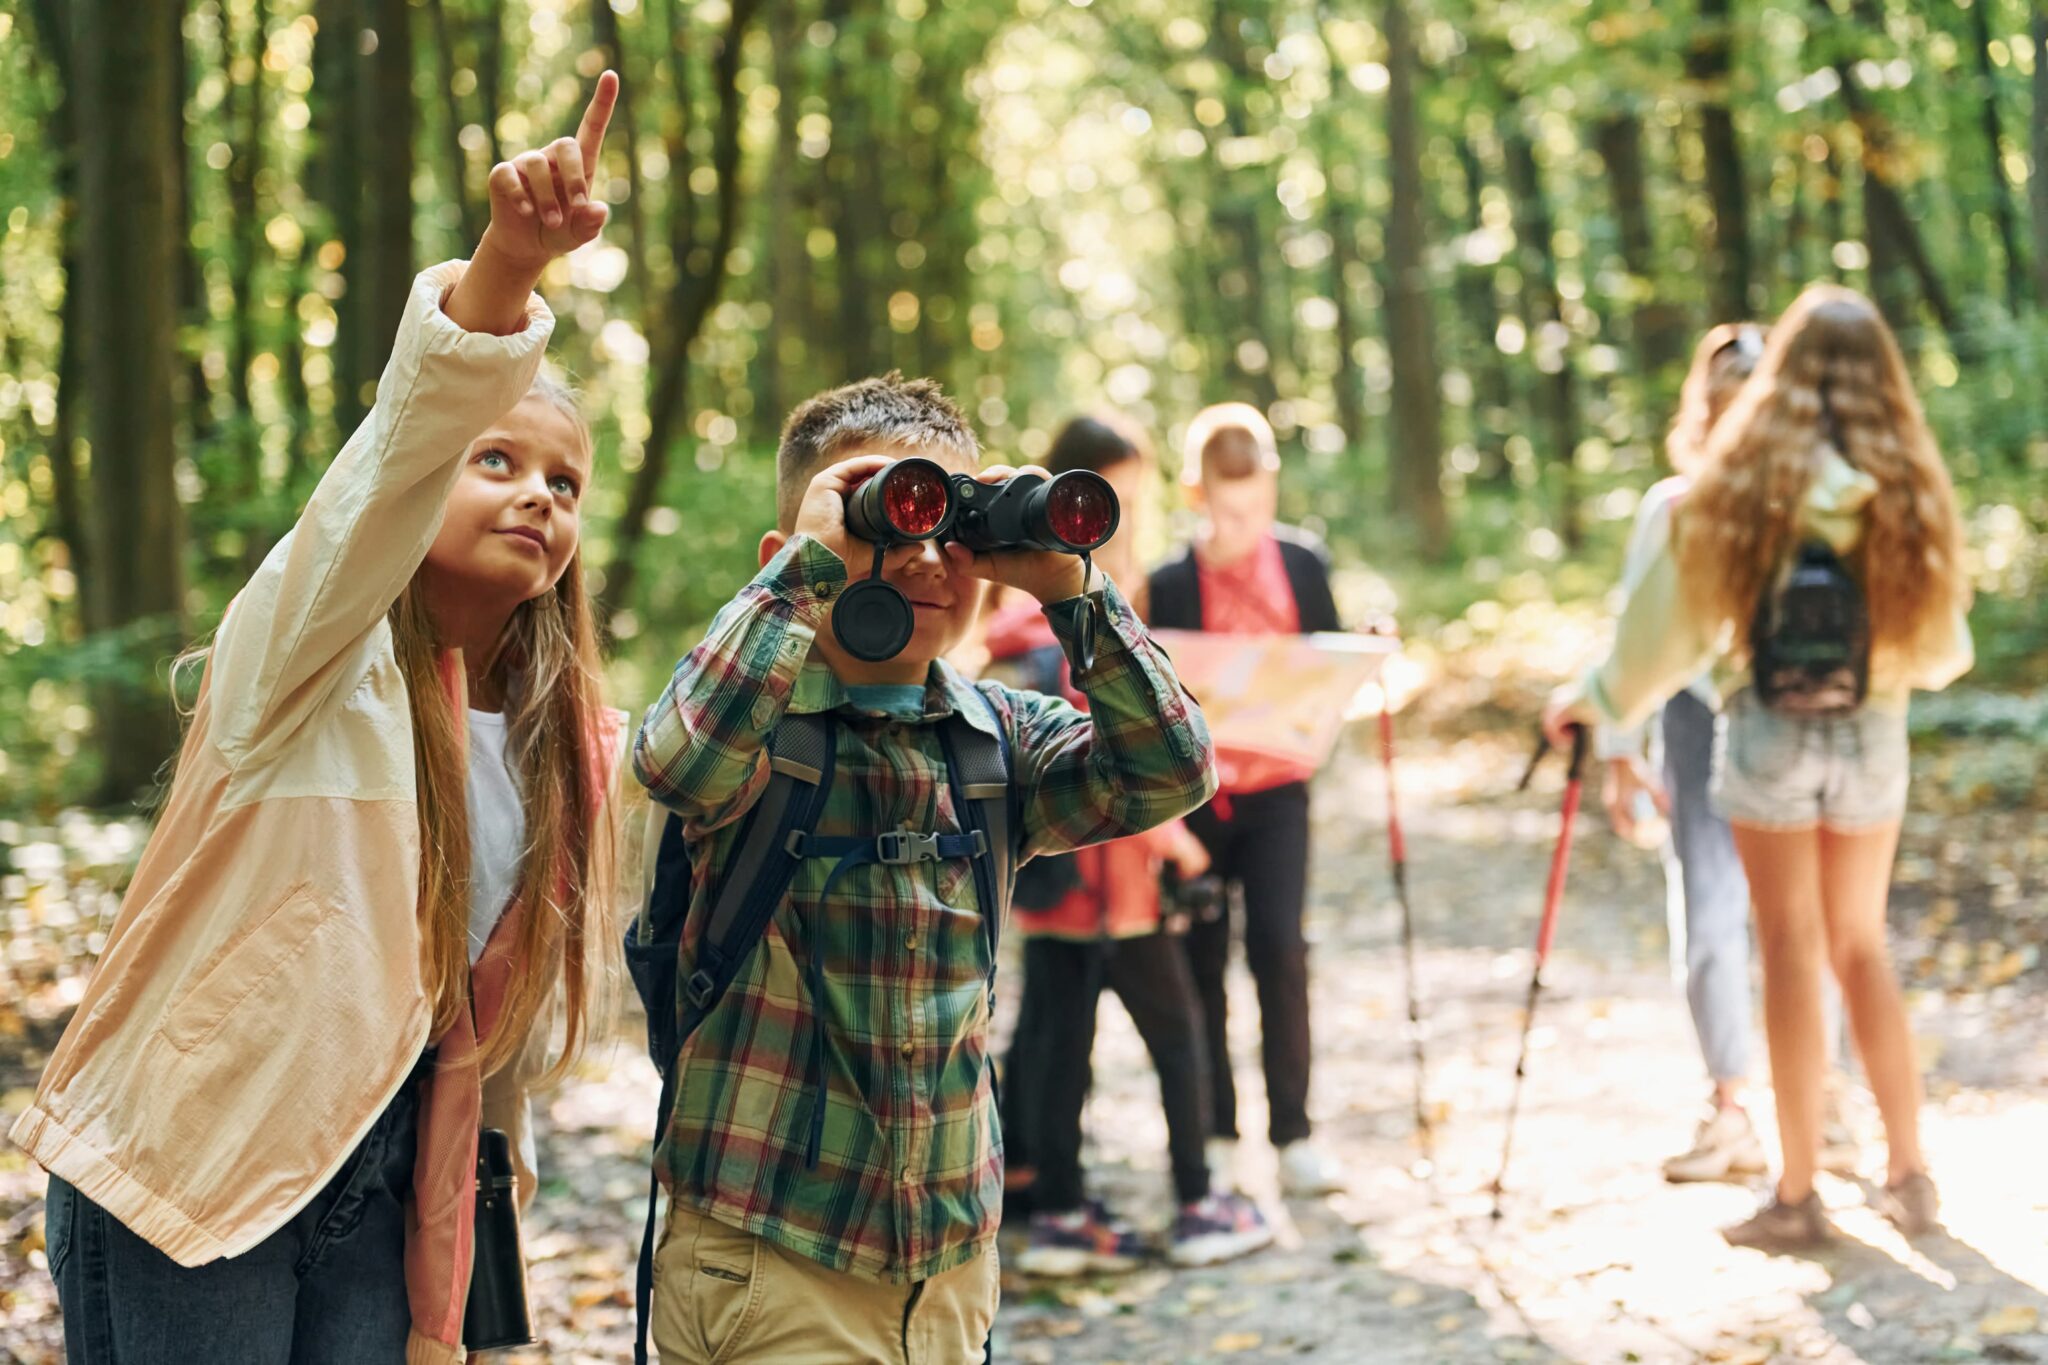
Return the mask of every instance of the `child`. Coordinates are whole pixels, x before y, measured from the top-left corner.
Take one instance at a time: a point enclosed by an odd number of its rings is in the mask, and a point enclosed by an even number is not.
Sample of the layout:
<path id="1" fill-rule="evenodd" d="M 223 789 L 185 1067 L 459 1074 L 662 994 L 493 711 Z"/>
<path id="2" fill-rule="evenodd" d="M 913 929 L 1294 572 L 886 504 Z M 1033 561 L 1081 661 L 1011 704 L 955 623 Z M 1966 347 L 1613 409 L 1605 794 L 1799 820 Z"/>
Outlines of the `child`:
<path id="1" fill-rule="evenodd" d="M 1753 1218 L 1725 1231 L 1731 1243 L 1765 1247 L 1812 1246 L 1831 1232 L 1813 1185 L 1820 1139 L 1825 1058 L 1821 972 L 1827 963 L 1838 977 L 1889 1144 L 1883 1211 L 1910 1236 L 1934 1227 L 1938 1202 L 1918 1142 L 1920 1083 L 1912 1036 L 1884 939 L 1889 873 L 1908 791 L 1906 707 L 1911 690 L 1942 688 L 1971 663 L 1960 523 L 1952 488 L 1889 329 L 1867 299 L 1832 284 L 1808 288 L 1772 330 L 1758 367 L 1708 441 L 1703 470 L 1674 513 L 1674 533 L 1628 599 L 1609 661 L 1553 698 L 1544 721 L 1554 740 L 1579 723 L 1635 724 L 1667 693 L 1724 653 L 1749 673 L 1753 639 L 1770 646 L 1781 586 L 1794 563 L 1817 575 L 1816 549 L 1837 555 L 1867 611 L 1867 690 L 1853 708 L 1827 714 L 1768 705 L 1749 676 L 1728 703 L 1714 777 L 1714 800 L 1731 823 L 1752 893 L 1764 967 L 1765 1016 L 1784 1165 L 1772 1200 Z"/>
<path id="2" fill-rule="evenodd" d="M 326 472 L 301 518 L 229 608 L 211 650 L 169 798 L 80 1005 L 12 1138 L 51 1173 L 47 1253 L 65 1316 L 68 1359 L 81 1365 L 278 1360 L 450 1362 L 461 1360 L 480 1124 L 507 1129 L 520 1150 L 525 1054 L 563 991 L 572 1055 L 591 1032 L 610 939 L 605 799 L 624 719 L 601 708 L 595 631 L 578 558 L 581 499 L 591 473 L 590 436 L 565 389 L 538 376 L 554 320 L 532 290 L 549 261 L 596 238 L 608 213 L 586 188 L 618 90 L 606 72 L 577 134 L 493 170 L 490 224 L 473 257 L 420 275 L 371 413 Z"/>
<path id="3" fill-rule="evenodd" d="M 987 1065 L 992 937 L 977 859 L 936 856 L 931 860 L 860 866 L 841 876 L 829 860 L 804 857 L 764 936 L 679 1052 L 677 1094 L 655 1155 L 672 1207 L 655 1263 L 653 1337 L 664 1361 L 880 1360 L 954 1362 L 980 1358 L 996 1310 L 1002 1156 Z M 831 605 L 875 554 L 845 529 L 844 498 L 897 456 L 923 455 L 956 472 L 979 468 L 979 448 L 963 417 L 932 382 L 889 375 L 817 395 L 791 414 L 778 457 L 778 523 L 761 541 L 762 572 L 720 614 L 645 717 L 634 768 L 655 798 L 681 815 L 697 880 L 683 947 L 686 980 L 708 907 L 771 776 L 766 746 L 786 717 L 828 715 L 835 734 L 819 837 L 865 843 L 888 831 L 956 837 L 965 829 L 946 755 L 954 728 L 969 724 L 1006 742 L 1021 857 L 1138 833 L 1183 814 L 1215 789 L 1207 727 L 1114 585 L 1077 557 L 1045 553 L 971 554 L 954 543 L 917 542 L 888 550 L 882 572 L 914 605 L 914 634 L 903 652 L 878 664 L 857 661 L 833 639 Z M 1092 630 L 1095 657 L 1073 674 L 1092 712 L 1034 693 L 970 684 L 941 659 L 973 626 L 988 580 L 1036 597 L 1069 652 Z"/>
<path id="4" fill-rule="evenodd" d="M 1338 1164 L 1312 1142 L 1307 1107 L 1311 1058 L 1307 949 L 1302 927 L 1309 857 L 1309 768 L 1264 756 L 1222 757 L 1220 796 L 1187 822 L 1210 853 L 1217 874 L 1242 886 L 1246 953 L 1260 1003 L 1271 1143 L 1279 1150 L 1282 1191 L 1311 1198 L 1343 1188 Z M 1273 431 L 1256 407 L 1229 402 L 1200 412 L 1186 435 L 1181 480 L 1191 504 L 1204 518 L 1195 544 L 1185 555 L 1155 571 L 1150 581 L 1151 623 L 1165 628 L 1248 634 L 1288 634 L 1341 630 L 1323 551 L 1306 533 L 1276 524 L 1279 460 Z M 1225 916 L 1192 926 L 1185 945 L 1204 1007 L 1212 1081 L 1213 1170 L 1223 1175 L 1235 1165 L 1236 1098 L 1228 1045 L 1225 982 L 1231 927 Z"/>
<path id="5" fill-rule="evenodd" d="M 1694 678 L 1664 702 L 1656 724 L 1661 747 L 1661 784 L 1645 773 L 1644 727 L 1627 731 L 1601 726 L 1595 746 L 1608 763 L 1603 795 L 1609 817 L 1624 838 L 1634 838 L 1640 801 L 1653 798 L 1672 818 L 1666 874 L 1678 883 L 1684 918 L 1674 922 L 1674 938 L 1684 944 L 1687 998 L 1713 1088 L 1713 1109 L 1700 1125 L 1692 1148 L 1664 1163 L 1665 1176 L 1672 1181 L 1714 1180 L 1763 1172 L 1764 1150 L 1741 1099 L 1752 1049 L 1747 887 L 1729 828 L 1708 802 L 1717 700 L 1709 674 Z M 1623 589 L 1632 592 L 1669 538 L 1673 509 L 1697 475 L 1707 437 L 1762 354 L 1763 332 L 1752 324 L 1722 324 L 1708 331 L 1696 349 L 1666 447 L 1674 474 L 1649 488 L 1638 507 L 1624 563 Z"/>
<path id="6" fill-rule="evenodd" d="M 1065 1275 L 1131 1269 L 1145 1254 L 1140 1237 L 1083 1194 L 1082 1113 L 1092 1080 L 1090 1063 L 1100 991 L 1107 985 L 1121 998 L 1153 1059 L 1166 1116 L 1177 1215 L 1172 1226 L 1168 1259 L 1183 1267 L 1215 1264 L 1266 1246 L 1274 1236 L 1253 1201 L 1234 1191 L 1212 1193 L 1204 1149 L 1208 1131 L 1208 1081 L 1200 1005 L 1178 937 L 1162 923 L 1161 868 L 1169 862 L 1187 879 L 1208 871 L 1209 854 L 1178 820 L 1139 836 L 1032 863 L 1054 875 L 1046 903 L 1031 908 L 1019 897 L 1018 928 L 1025 934 L 1023 1002 L 1005 1076 L 1006 1132 L 1014 1165 L 1019 1128 L 1028 1128 L 1036 1175 L 1030 1187 L 1030 1239 L 1016 1266 L 1029 1275 Z M 1125 517 L 1097 560 L 1113 580 L 1133 576 L 1156 465 L 1143 432 L 1115 416 L 1074 418 L 1057 433 L 1045 463 L 1051 473 L 1090 469 L 1114 487 Z M 1045 691 L 1068 692 L 1064 658 L 1042 613 L 1027 601 L 995 615 L 987 640 L 993 658 L 1050 662 Z"/>

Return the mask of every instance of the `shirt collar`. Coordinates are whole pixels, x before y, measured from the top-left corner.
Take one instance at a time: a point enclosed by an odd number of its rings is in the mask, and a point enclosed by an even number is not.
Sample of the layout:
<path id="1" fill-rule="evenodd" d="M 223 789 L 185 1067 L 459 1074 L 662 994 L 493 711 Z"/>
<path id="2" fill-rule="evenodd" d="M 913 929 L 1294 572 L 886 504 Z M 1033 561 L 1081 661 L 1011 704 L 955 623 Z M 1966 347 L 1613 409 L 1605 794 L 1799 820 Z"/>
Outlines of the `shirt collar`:
<path id="1" fill-rule="evenodd" d="M 932 663 L 927 675 L 922 723 L 936 723 L 959 711 L 969 723 L 993 737 L 1000 737 L 992 714 L 976 693 L 973 684 L 951 664 L 942 660 Z M 840 710 L 856 715 L 874 715 L 854 703 L 845 686 L 825 663 L 815 659 L 806 663 L 795 682 L 788 710 L 798 715 Z"/>

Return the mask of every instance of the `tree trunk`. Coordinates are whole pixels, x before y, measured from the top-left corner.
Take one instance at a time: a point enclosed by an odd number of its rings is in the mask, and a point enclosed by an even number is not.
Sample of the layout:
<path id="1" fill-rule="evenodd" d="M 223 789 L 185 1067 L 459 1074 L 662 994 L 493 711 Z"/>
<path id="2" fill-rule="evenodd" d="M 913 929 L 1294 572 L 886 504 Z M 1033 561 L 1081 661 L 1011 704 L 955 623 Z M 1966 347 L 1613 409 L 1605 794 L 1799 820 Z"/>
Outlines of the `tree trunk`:
<path id="1" fill-rule="evenodd" d="M 481 237 L 489 217 L 485 199 L 469 191 L 468 156 L 460 141 L 464 123 L 462 103 L 454 90 L 457 61 L 454 36 L 448 20 L 447 0 L 429 0 L 428 7 L 442 95 L 444 177 L 448 184 L 448 193 L 459 214 L 460 251 L 471 250 Z M 599 16 L 612 16 L 607 0 L 596 0 L 591 9 L 593 30 L 598 31 L 602 42 Z"/>
<path id="2" fill-rule="evenodd" d="M 1708 192 L 1714 218 L 1713 247 L 1714 267 L 1711 279 L 1710 302 L 1714 322 L 1743 320 L 1750 315 L 1749 287 L 1754 276 L 1742 162 L 1730 104 L 1730 85 L 1733 62 L 1732 0 L 1699 0 L 1695 33 L 1684 58 L 1687 76 L 1699 89 L 1701 130 Z"/>
<path id="3" fill-rule="evenodd" d="M 375 150 L 362 187 L 368 201 L 360 266 L 350 277 L 350 291 L 361 290 L 356 339 L 361 404 L 367 406 L 396 336 L 415 271 L 413 235 L 413 184 L 416 113 L 412 90 L 413 50 L 408 0 L 359 0 L 363 20 L 357 106 L 359 145 Z"/>
<path id="4" fill-rule="evenodd" d="M 618 100 L 611 127 L 625 158 L 628 193 L 624 208 L 629 286 L 643 307 L 654 291 L 648 272 L 648 230 L 641 173 L 635 104 L 629 92 L 637 92 L 637 72 L 626 51 L 616 15 L 608 0 L 594 0 L 590 10 L 594 37 L 620 79 Z M 601 179 L 597 168 L 589 168 L 595 191 Z"/>
<path id="5" fill-rule="evenodd" d="M 1259 209 L 1273 188 L 1262 174 L 1224 169 L 1217 162 L 1217 145 L 1211 140 L 1210 163 L 1217 166 L 1208 197 L 1213 224 L 1234 257 L 1243 284 L 1233 320 L 1224 333 L 1226 343 L 1225 368 L 1235 388 L 1248 389 L 1255 406 L 1269 412 L 1280 398 L 1273 362 L 1275 333 L 1267 326 L 1268 298 L 1264 251 L 1269 236 L 1262 230 Z M 1214 0 L 1209 28 L 1213 58 L 1223 67 L 1222 100 L 1225 110 L 1224 131 L 1231 140 L 1245 138 L 1251 131 L 1244 90 L 1256 79 L 1253 74 L 1240 19 L 1227 0 Z M 1248 346 L 1265 353 L 1265 363 L 1255 366 L 1245 363 L 1244 354 Z"/>
<path id="6" fill-rule="evenodd" d="M 1655 237 L 1649 209 L 1641 117 L 1635 110 L 1602 118 L 1595 128 L 1596 147 L 1608 174 L 1615 209 L 1620 249 L 1624 264 L 1637 288 L 1631 326 L 1641 372 L 1652 377 L 1684 358 L 1686 347 L 1685 322 L 1682 310 L 1661 295 L 1654 282 L 1656 254 Z"/>
<path id="7" fill-rule="evenodd" d="M 1469 363 L 1474 374 L 1473 441 L 1480 458 L 1480 476 L 1495 483 L 1506 480 L 1512 472 L 1505 455 L 1505 439 L 1514 406 L 1513 383 L 1498 343 L 1500 316 L 1495 294 L 1495 265 L 1466 262 L 1459 264 L 1457 286 L 1459 307 L 1469 339 Z M 1456 143 L 1466 203 L 1463 229 L 1470 239 L 1483 231 L 1484 166 L 1469 134 L 1461 134 Z"/>
<path id="8" fill-rule="evenodd" d="M 63 542 L 74 583 L 74 617 L 84 634 L 100 629 L 92 593 L 96 586 L 77 449 L 79 415 L 84 397 L 82 317 L 83 289 L 79 255 L 77 106 L 78 98 L 69 18 L 60 0 L 36 0 L 32 13 L 40 49 L 52 69 L 60 99 L 51 112 L 49 126 L 61 241 L 61 271 L 64 282 L 58 343 L 56 413 L 49 453 L 53 485 L 53 520 L 50 532 Z"/>
<path id="9" fill-rule="evenodd" d="M 605 571 L 605 609 L 608 614 L 629 601 L 637 570 L 636 553 L 646 534 L 646 518 L 660 496 L 677 427 L 684 413 L 690 346 L 702 330 L 728 279 L 731 253 L 739 226 L 740 127 L 745 98 L 738 89 L 745 35 L 762 0 L 733 0 L 722 38 L 712 58 L 718 113 L 713 139 L 713 168 L 716 174 L 715 229 L 710 241 L 699 243 L 693 214 L 686 214 L 670 232 L 677 275 L 662 311 L 670 321 L 663 333 L 663 348 L 655 353 L 650 365 L 649 436 L 614 538 L 614 551 Z M 672 156 L 671 182 L 688 201 L 686 173 Z M 677 76 L 685 75 L 683 48 L 671 47 Z M 688 83 L 678 79 L 679 90 L 687 93 Z"/>
<path id="10" fill-rule="evenodd" d="M 332 238 L 342 251 L 342 291 L 333 303 L 337 328 L 327 350 L 331 371 L 331 416 L 340 439 L 351 433 L 364 417 L 361 331 L 367 290 L 362 278 L 365 197 L 374 192 L 366 182 L 365 148 L 359 146 L 357 105 L 362 101 L 359 47 L 362 27 L 357 7 L 365 0 L 314 0 L 317 29 L 313 59 L 315 77 L 310 94 L 314 147 L 308 170 L 315 193 L 327 211 Z"/>
<path id="11" fill-rule="evenodd" d="M 2021 249 L 2013 191 L 2005 171 L 2002 122 L 1998 106 L 1998 82 L 1990 52 L 1992 37 L 1989 13 L 1991 0 L 1975 0 L 1969 10 L 1980 87 L 1978 99 L 1993 191 L 1993 211 L 2004 257 L 2005 297 L 2009 314 L 2018 318 L 2023 308 L 2026 268 Z M 2037 67 L 2043 55 L 2037 50 Z"/>
<path id="12" fill-rule="evenodd" d="M 127 678 L 109 678 L 95 687 L 99 749 L 104 758 L 100 796 L 110 802 L 130 799 L 147 787 L 178 741 L 177 717 L 158 679 L 157 663 L 183 636 L 182 521 L 175 480 L 173 377 L 177 280 L 174 239 L 181 222 L 167 215 L 174 163 L 182 144 L 182 129 L 167 128 L 163 117 L 176 79 L 176 55 L 167 24 L 138 24 L 118 0 L 74 0 L 80 179 L 82 318 L 91 405 L 88 418 L 94 496 L 89 500 L 97 572 L 103 577 L 104 629 L 124 636 Z"/>
<path id="13" fill-rule="evenodd" d="M 170 0 L 157 10 L 157 19 L 165 26 L 171 59 L 171 82 L 164 93 L 164 115 L 173 143 L 166 186 L 168 217 L 173 226 L 173 260 L 176 273 L 176 314 L 174 338 L 181 364 L 174 378 L 173 404 L 182 435 L 187 426 L 194 435 L 212 429 L 210 391 L 197 339 L 209 321 L 199 254 L 191 245 L 192 207 L 191 159 L 185 115 L 189 68 L 182 26 L 187 7 L 186 0 Z"/>
<path id="14" fill-rule="evenodd" d="M 239 459 L 239 478 L 235 494 L 244 513 L 254 512 L 262 493 L 260 432 L 253 409 L 250 375 L 256 349 L 255 310 L 259 298 L 257 273 L 264 242 L 257 204 L 256 181 L 261 161 L 264 128 L 263 71 L 262 58 L 266 42 L 267 0 L 255 0 L 250 23 L 250 76 L 246 86 L 236 92 L 232 79 L 238 56 L 231 28 L 224 36 L 223 47 L 229 89 L 235 92 L 228 107 L 241 115 L 228 168 L 228 194 L 233 223 L 235 288 L 227 374 L 234 408 L 233 427 Z M 244 529 L 243 568 L 252 572 L 268 547 L 265 537 L 252 524 Z"/>
<path id="15" fill-rule="evenodd" d="M 2035 0 L 2031 28 L 2035 56 L 2032 79 L 2032 99 L 2029 118 L 2029 138 L 2031 165 L 2028 181 L 2033 237 L 2032 267 L 2035 305 L 2037 309 L 2048 308 L 2048 0 Z"/>
<path id="16" fill-rule="evenodd" d="M 1449 526 L 1442 489 L 1442 439 L 1441 386 L 1426 261 L 1423 181 L 1415 86 L 1419 62 L 1406 0 L 1386 0 L 1382 22 L 1388 50 L 1387 130 L 1389 143 L 1390 206 L 1386 229 L 1386 273 L 1389 282 L 1386 325 L 1392 370 L 1390 474 L 1393 511 L 1416 529 L 1419 547 L 1430 559 L 1439 559 L 1450 549 Z"/>
<path id="17" fill-rule="evenodd" d="M 1532 142 L 1521 123 L 1519 99 L 1512 101 L 1503 123 L 1503 142 L 1508 182 L 1516 200 L 1515 227 L 1523 286 L 1524 313 L 1529 330 L 1527 348 L 1538 370 L 1545 376 L 1541 383 L 1543 417 L 1550 433 L 1551 458 L 1556 470 L 1557 520 L 1566 548 L 1577 551 L 1584 540 L 1579 515 L 1576 467 L 1579 416 L 1569 333 L 1566 329 L 1554 255 L 1552 214 Z"/>

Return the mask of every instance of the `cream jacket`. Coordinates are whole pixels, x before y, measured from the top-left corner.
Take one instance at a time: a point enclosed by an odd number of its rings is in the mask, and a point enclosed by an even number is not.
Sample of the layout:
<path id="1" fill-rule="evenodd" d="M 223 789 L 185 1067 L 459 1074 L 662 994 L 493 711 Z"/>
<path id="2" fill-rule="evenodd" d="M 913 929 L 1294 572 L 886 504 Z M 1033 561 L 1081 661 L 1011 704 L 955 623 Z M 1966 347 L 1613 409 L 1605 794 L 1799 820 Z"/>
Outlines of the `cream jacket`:
<path id="1" fill-rule="evenodd" d="M 463 263 L 449 262 L 417 278 L 372 411 L 325 473 L 295 528 L 272 551 L 223 619 L 165 811 L 145 850 L 79 1007 L 11 1136 L 31 1157 L 186 1267 L 245 1252 L 280 1228 L 336 1176 L 428 1045 L 431 1005 L 423 986 L 416 908 L 419 858 L 412 723 L 385 615 L 425 556 L 471 440 L 529 390 L 554 325 L 546 305 L 532 298 L 523 330 L 505 337 L 465 332 L 441 311 Z M 423 1108 L 448 1115 L 438 1151 L 423 1148 L 408 1276 L 415 1312 L 414 1361 L 458 1359 L 479 1096 L 471 1040 L 442 1050 Z M 487 1102 L 496 1121 L 517 1125 L 523 1105 L 502 1090 Z M 459 658 L 443 661 L 457 717 L 463 716 Z"/>

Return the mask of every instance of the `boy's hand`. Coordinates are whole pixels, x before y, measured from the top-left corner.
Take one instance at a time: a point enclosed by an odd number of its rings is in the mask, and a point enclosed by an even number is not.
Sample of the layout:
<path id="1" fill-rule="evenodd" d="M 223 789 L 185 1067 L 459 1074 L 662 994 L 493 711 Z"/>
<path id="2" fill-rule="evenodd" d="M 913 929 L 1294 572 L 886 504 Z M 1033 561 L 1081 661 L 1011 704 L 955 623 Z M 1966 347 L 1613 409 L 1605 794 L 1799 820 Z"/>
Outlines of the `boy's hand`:
<path id="1" fill-rule="evenodd" d="M 1045 605 L 1076 598 L 1102 581 L 1099 571 L 1090 576 L 1081 556 L 1049 551 L 1005 551 L 976 554 L 956 542 L 948 541 L 944 550 L 954 572 L 1025 591 Z M 1031 466 L 1021 470 L 1006 466 L 993 466 L 980 471 L 976 477 L 981 483 L 999 483 L 1011 477 L 1049 478 L 1043 470 Z"/>
<path id="2" fill-rule="evenodd" d="M 792 533 L 807 535 L 838 556 L 854 577 L 866 574 L 874 547 L 866 541 L 856 543 L 846 526 L 846 499 L 854 490 L 894 461 L 894 456 L 874 454 L 854 457 L 822 469 L 811 481 L 800 504 Z"/>
<path id="3" fill-rule="evenodd" d="M 491 253 L 509 265 L 538 273 L 551 261 L 596 240 L 609 216 L 608 206 L 590 196 L 589 178 L 597 169 L 606 131 L 617 100 L 620 81 L 614 72 L 603 72 L 574 137 L 560 137 L 544 148 L 528 151 L 493 167 L 488 182 L 492 216 L 477 254 Z"/>

